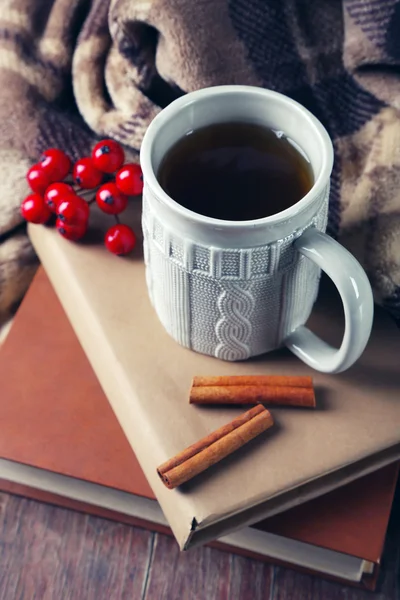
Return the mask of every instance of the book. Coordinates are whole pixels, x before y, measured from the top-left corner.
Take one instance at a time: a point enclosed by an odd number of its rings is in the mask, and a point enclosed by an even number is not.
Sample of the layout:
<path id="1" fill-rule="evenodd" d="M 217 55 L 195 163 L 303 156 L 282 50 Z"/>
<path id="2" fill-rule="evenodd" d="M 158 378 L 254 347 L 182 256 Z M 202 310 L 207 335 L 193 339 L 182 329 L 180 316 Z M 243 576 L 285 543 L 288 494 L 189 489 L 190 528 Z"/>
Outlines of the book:
<path id="1" fill-rule="evenodd" d="M 5 344 L 0 350 L 0 378 L 2 382 L 2 393 L 0 399 L 0 489 L 43 501 L 169 534 L 167 522 L 118 422 L 115 417 L 44 271 L 40 269 L 24 299 Z M 304 569 L 346 582 L 373 588 L 376 581 L 399 465 L 393 464 L 313 501 L 222 538 L 214 545 L 219 548 Z"/>
<path id="2" fill-rule="evenodd" d="M 79 244 L 68 242 L 51 227 L 29 226 L 29 234 L 33 244 L 97 377 L 181 548 L 186 549 L 215 539 L 319 496 L 400 458 L 400 418 L 398 357 L 400 353 L 400 336 L 390 318 L 377 308 L 371 338 L 362 356 L 352 368 L 341 374 L 331 375 L 315 372 L 285 349 L 239 363 L 231 363 L 193 352 L 178 345 L 163 329 L 148 299 L 140 239 L 135 253 L 123 259 L 110 254 L 101 242 L 110 219 L 95 209 L 91 218 L 92 237 Z M 157 475 L 157 467 L 186 447 L 232 419 L 244 409 L 229 407 L 196 407 L 189 404 L 188 397 L 193 375 L 241 375 L 254 373 L 312 375 L 315 383 L 318 408 L 314 410 L 280 408 L 273 411 L 276 425 L 240 450 L 176 490 L 168 490 Z M 337 343 L 343 327 L 341 304 L 332 302 L 329 293 L 327 299 L 321 297 L 313 311 L 309 326 L 331 343 Z M 130 213 L 123 215 L 139 234 L 140 220 L 140 204 L 132 200 Z"/>

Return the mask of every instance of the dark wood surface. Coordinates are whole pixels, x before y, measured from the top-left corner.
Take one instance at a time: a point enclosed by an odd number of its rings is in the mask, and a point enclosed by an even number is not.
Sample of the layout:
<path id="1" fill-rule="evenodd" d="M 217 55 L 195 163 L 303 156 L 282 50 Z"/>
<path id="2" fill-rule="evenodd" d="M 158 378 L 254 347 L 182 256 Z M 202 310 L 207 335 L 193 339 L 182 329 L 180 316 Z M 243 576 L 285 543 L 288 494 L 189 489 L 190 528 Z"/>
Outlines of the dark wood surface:
<path id="1" fill-rule="evenodd" d="M 195 549 L 187 553 L 180 553 L 173 539 L 159 534 L 6 494 L 0 492 L 0 600 L 236 600 L 400 600 L 400 493 L 396 498 L 389 529 L 378 590 L 373 594 L 256 561 L 208 548 Z"/>

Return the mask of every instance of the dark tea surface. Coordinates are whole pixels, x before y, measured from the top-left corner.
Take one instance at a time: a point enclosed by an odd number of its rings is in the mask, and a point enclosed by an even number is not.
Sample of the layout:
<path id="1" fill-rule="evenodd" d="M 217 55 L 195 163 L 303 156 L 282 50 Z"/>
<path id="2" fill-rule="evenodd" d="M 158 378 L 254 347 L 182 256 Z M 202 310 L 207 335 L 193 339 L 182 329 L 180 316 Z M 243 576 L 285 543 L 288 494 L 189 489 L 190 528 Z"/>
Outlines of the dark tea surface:
<path id="1" fill-rule="evenodd" d="M 248 123 L 219 123 L 192 131 L 178 141 L 168 152 L 161 163 L 158 173 L 159 182 L 168 195 L 181 205 L 197 213 L 218 219 L 231 220 L 249 220 L 262 218 L 281 212 L 299 201 L 313 186 L 313 175 L 310 163 L 285 135 L 262 126 Z"/>

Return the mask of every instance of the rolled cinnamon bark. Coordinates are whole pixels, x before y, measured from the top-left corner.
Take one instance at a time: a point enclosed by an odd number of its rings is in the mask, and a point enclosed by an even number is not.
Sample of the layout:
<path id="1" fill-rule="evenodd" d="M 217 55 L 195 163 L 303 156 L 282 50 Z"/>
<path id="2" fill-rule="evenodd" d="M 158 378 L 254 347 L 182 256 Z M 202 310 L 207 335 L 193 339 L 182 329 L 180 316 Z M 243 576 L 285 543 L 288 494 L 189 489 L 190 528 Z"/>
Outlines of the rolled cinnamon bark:
<path id="1" fill-rule="evenodd" d="M 157 468 L 158 474 L 163 482 L 170 490 L 188 481 L 235 451 L 273 425 L 273 418 L 269 411 L 259 404 L 233 420 L 187 448 Z"/>
<path id="2" fill-rule="evenodd" d="M 235 386 L 257 386 L 261 385 L 264 386 L 269 385 L 273 386 L 296 387 L 313 387 L 313 382 L 312 377 L 308 376 L 265 375 L 240 375 L 236 376 L 194 376 L 192 384 L 193 387 Z"/>
<path id="3" fill-rule="evenodd" d="M 316 405 L 314 389 L 311 387 L 295 387 L 268 385 L 216 385 L 212 386 L 192 386 L 190 391 L 189 402 L 192 404 L 207 405 L 221 404 L 238 405 L 255 404 L 259 402 L 276 406 L 285 406 L 315 408 Z"/>

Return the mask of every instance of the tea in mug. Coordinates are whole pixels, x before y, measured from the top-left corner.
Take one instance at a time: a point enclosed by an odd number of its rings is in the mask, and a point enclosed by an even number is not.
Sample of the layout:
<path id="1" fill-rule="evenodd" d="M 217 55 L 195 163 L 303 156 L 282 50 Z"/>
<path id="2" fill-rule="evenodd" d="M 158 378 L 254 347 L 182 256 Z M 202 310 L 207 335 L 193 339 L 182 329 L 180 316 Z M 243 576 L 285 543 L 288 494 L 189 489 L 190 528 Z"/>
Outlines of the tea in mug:
<path id="1" fill-rule="evenodd" d="M 236 221 L 243 221 L 263 218 L 279 213 L 295 204 L 309 192 L 314 182 L 311 165 L 307 157 L 285 134 L 254 123 L 229 122 L 214 124 L 188 132 L 166 154 L 160 165 L 157 175 L 160 184 L 166 193 L 178 203 L 196 213 L 217 219 Z"/>

